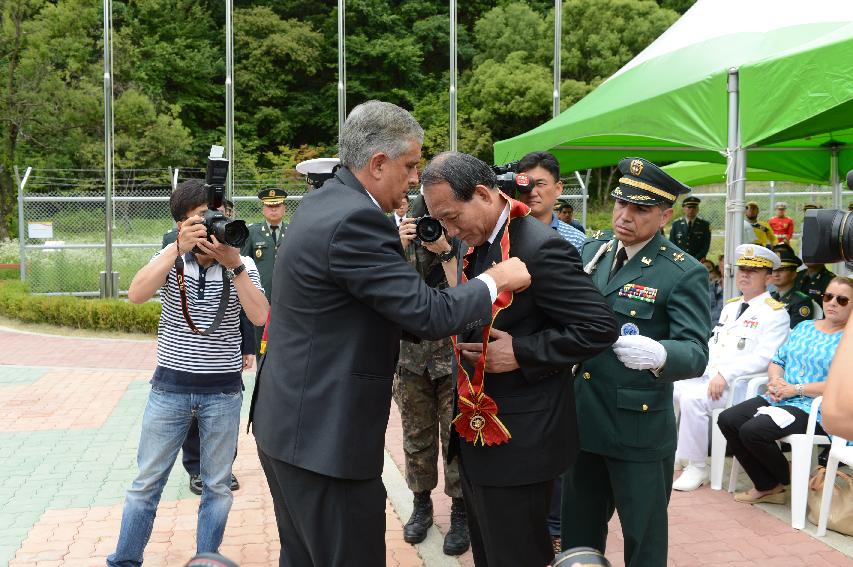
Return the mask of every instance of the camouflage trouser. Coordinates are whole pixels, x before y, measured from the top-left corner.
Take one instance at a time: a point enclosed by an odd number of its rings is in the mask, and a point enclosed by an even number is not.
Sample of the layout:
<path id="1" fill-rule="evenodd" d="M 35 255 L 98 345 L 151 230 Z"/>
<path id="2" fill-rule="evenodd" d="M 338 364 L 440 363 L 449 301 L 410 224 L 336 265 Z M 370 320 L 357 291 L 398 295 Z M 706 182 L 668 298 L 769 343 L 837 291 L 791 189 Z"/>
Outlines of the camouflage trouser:
<path id="1" fill-rule="evenodd" d="M 437 486 L 438 476 L 438 448 L 440 436 L 441 450 L 444 460 L 444 492 L 452 498 L 462 498 L 457 458 L 450 465 L 446 461 L 450 423 L 453 417 L 453 382 L 450 374 L 433 381 L 425 369 L 423 376 L 400 367 L 394 379 L 394 399 L 400 411 L 404 438 L 405 474 L 407 485 L 414 492 L 431 491 Z"/>

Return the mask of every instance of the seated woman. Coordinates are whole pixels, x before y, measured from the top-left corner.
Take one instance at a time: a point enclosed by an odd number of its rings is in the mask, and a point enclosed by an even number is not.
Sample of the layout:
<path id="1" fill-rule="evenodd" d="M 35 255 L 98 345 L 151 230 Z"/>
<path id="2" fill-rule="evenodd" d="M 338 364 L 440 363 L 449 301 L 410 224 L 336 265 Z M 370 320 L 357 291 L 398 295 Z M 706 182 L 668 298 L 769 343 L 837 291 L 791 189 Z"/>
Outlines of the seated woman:
<path id="1" fill-rule="evenodd" d="M 853 278 L 835 277 L 829 284 L 823 297 L 825 318 L 817 321 L 805 321 L 793 329 L 788 339 L 779 349 L 769 365 L 767 394 L 744 401 L 722 412 L 717 423 L 731 450 L 754 484 L 754 489 L 734 495 L 737 501 L 752 503 L 764 502 L 785 504 L 785 488 L 790 482 L 789 463 L 775 441 L 788 435 L 805 433 L 812 399 L 823 394 L 829 366 L 853 308 Z M 778 412 L 768 407 L 781 408 L 787 415 Z M 816 433 L 823 434 L 822 428 L 818 424 Z"/>

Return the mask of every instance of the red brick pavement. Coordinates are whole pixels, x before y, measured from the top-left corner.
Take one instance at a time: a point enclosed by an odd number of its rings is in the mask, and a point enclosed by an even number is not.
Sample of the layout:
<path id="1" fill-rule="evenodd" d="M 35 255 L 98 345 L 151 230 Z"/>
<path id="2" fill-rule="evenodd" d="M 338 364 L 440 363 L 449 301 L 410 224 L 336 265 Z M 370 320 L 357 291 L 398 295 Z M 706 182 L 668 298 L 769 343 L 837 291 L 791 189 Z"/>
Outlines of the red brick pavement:
<path id="1" fill-rule="evenodd" d="M 710 490 L 706 487 L 691 493 L 674 493 L 670 507 L 670 534 L 669 565 L 677 567 L 756 566 L 853 566 L 853 560 L 757 508 L 734 502 L 730 494 Z M 13 562 L 14 566 L 83 565 L 102 565 L 103 555 L 112 549 L 118 529 L 119 507 L 49 511 L 33 529 Z M 154 343 L 141 341 L 109 341 L 55 337 L 0 331 L 0 364 L 50 367 L 153 369 L 155 357 Z M 243 487 L 236 495 L 222 550 L 247 565 L 271 565 L 278 546 L 269 493 L 255 453 L 253 439 L 244 433 L 240 437 L 241 450 L 235 466 Z M 197 498 L 162 503 L 151 551 L 164 562 L 145 561 L 153 565 L 174 564 L 191 552 Z M 414 548 L 402 542 L 401 521 L 389 506 L 387 510 L 387 557 L 389 566 L 421 566 L 422 562 Z M 399 468 L 404 468 L 399 416 L 393 407 L 386 440 L 388 449 Z M 607 555 L 615 567 L 623 566 L 622 554 L 623 545 L 617 517 L 610 524 Z M 433 495 L 438 528 L 446 533 L 449 520 L 449 498 L 442 494 L 440 485 Z M 470 552 L 461 558 L 462 565 L 472 566 Z"/>
<path id="2" fill-rule="evenodd" d="M 118 340 L 103 340 L 88 338 L 77 338 L 0 330 L 0 364 L 43 367 L 109 368 L 124 369 L 153 370 L 156 364 L 156 343 L 152 341 Z"/>

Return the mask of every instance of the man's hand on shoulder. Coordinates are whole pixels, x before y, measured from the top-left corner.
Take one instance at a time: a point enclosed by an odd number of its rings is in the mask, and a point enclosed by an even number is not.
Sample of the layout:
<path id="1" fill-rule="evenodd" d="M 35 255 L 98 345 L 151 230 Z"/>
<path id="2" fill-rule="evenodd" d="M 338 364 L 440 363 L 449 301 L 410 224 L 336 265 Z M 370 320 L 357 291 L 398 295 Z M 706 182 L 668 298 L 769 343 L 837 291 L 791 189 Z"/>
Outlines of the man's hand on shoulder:
<path id="1" fill-rule="evenodd" d="M 508 290 L 514 292 L 520 292 L 530 286 L 531 282 L 531 277 L 524 262 L 515 256 L 493 266 L 484 272 L 490 276 L 495 282 L 498 292 Z"/>

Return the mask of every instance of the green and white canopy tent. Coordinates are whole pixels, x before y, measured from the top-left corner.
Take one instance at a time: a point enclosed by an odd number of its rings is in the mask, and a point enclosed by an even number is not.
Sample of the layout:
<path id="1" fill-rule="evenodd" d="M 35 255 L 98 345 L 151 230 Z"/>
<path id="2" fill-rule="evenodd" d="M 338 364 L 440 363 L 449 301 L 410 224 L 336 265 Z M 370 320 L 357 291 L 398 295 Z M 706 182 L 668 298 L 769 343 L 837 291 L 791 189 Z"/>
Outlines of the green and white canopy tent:
<path id="1" fill-rule="evenodd" d="M 683 161 L 663 166 L 662 169 L 679 181 L 689 186 L 694 187 L 704 185 L 725 183 L 727 178 L 726 165 L 718 163 Z M 829 181 L 819 178 L 807 178 L 785 173 L 780 173 L 752 167 L 748 167 L 746 171 L 746 181 L 785 181 L 808 185 L 826 185 Z"/>
<path id="2" fill-rule="evenodd" d="M 625 156 L 640 156 L 659 163 L 687 160 L 726 164 L 727 176 L 726 260 L 727 293 L 734 292 L 732 259 L 741 235 L 746 166 L 832 184 L 836 193 L 836 204 L 841 206 L 839 173 L 853 168 L 853 2 L 844 0 L 699 0 L 685 15 L 640 54 L 583 99 L 553 119 L 524 134 L 494 144 L 495 164 L 514 160 L 535 149 L 554 152 L 565 172 L 614 164 Z"/>

